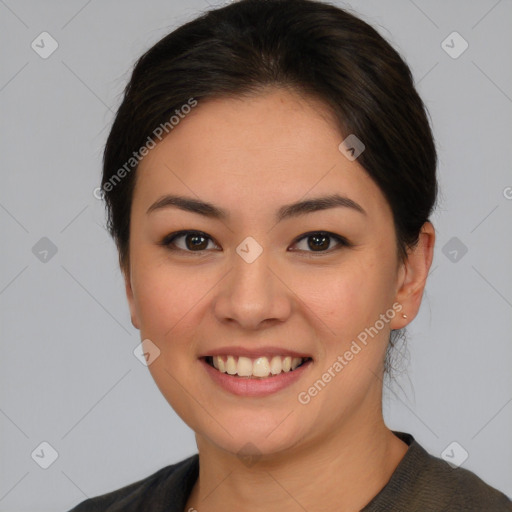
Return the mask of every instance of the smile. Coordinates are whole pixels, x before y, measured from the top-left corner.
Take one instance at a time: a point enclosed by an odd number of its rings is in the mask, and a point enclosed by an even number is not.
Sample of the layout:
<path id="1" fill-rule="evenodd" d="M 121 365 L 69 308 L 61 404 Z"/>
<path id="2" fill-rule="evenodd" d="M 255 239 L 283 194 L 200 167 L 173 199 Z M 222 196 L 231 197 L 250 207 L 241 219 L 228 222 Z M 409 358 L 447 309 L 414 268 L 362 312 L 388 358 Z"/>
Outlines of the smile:
<path id="1" fill-rule="evenodd" d="M 242 397 L 262 397 L 274 394 L 290 386 L 306 374 L 314 363 L 312 357 L 271 356 L 261 356 L 254 358 L 250 358 L 243 356 L 217 355 L 200 357 L 198 361 L 205 370 L 211 380 L 221 390 Z"/>
<path id="2" fill-rule="evenodd" d="M 295 370 L 312 358 L 308 357 L 307 358 L 276 355 L 272 356 L 263 356 L 255 358 L 251 358 L 242 356 L 239 357 L 231 355 L 223 356 L 218 355 L 216 356 L 208 356 L 204 359 L 208 364 L 218 370 L 219 372 L 235 376 L 247 378 L 266 378 Z"/>

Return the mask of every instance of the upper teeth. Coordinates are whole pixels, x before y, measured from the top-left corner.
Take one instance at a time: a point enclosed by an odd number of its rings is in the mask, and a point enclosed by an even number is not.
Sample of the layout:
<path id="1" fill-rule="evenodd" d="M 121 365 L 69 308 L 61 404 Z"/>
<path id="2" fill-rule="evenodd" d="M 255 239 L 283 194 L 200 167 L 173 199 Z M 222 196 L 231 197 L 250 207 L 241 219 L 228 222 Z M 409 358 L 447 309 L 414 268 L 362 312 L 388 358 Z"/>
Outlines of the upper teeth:
<path id="1" fill-rule="evenodd" d="M 246 377 L 268 377 L 270 373 L 277 375 L 283 371 L 288 372 L 295 369 L 303 362 L 303 358 L 287 356 L 260 357 L 253 359 L 246 357 L 238 357 L 230 355 L 226 356 L 213 356 L 213 366 L 221 372 Z"/>

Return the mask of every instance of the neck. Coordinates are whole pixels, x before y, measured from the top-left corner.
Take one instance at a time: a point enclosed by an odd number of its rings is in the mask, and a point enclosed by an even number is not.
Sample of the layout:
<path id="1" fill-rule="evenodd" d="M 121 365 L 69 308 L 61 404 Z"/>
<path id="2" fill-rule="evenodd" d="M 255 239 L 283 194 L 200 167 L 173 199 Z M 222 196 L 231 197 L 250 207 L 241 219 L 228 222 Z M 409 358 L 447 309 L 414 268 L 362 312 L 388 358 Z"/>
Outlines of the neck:
<path id="1" fill-rule="evenodd" d="M 201 436 L 196 436 L 200 460 L 199 477 L 188 500 L 186 510 L 195 509 L 201 512 L 212 512 L 230 510 L 261 512 L 271 510 L 287 511 L 332 509 L 334 502 L 338 511 L 360 511 L 386 484 L 407 450 L 407 445 L 399 439 L 386 427 L 380 413 L 379 418 L 358 417 L 329 436 L 305 443 L 291 453 L 281 454 L 270 457 L 262 456 L 252 464 L 240 460 L 236 455 L 220 449 Z"/>

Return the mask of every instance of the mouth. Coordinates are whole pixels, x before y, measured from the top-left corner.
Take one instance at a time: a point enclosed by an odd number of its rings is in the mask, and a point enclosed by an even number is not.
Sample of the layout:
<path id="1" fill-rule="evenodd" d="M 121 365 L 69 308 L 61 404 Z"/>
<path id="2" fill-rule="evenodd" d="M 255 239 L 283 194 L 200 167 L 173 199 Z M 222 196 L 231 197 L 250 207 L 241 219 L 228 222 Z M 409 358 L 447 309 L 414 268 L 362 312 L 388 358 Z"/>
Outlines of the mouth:
<path id="1" fill-rule="evenodd" d="M 208 365 L 216 370 L 220 373 L 243 379 L 253 379 L 258 380 L 275 378 L 280 375 L 293 372 L 313 361 L 312 357 L 295 357 L 282 355 L 262 356 L 252 358 L 243 356 L 225 355 L 209 355 L 200 358 Z"/>

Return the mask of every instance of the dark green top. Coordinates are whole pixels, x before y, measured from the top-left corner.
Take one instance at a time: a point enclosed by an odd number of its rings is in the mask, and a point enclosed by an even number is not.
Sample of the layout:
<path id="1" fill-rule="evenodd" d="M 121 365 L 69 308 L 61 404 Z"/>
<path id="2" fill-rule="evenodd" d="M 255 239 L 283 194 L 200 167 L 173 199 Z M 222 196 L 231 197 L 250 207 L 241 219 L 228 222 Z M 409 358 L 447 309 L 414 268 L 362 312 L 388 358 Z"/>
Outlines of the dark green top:
<path id="1" fill-rule="evenodd" d="M 393 432 L 410 447 L 383 489 L 363 508 L 362 512 L 512 512 L 512 501 L 505 495 L 487 484 L 473 473 L 463 468 L 453 468 L 446 462 L 427 453 L 414 439 L 409 433 Z M 178 463 L 165 467 L 148 477 L 117 490 L 82 502 L 69 512 L 185 512 L 186 503 L 199 474 L 199 455 L 196 454 Z"/>

